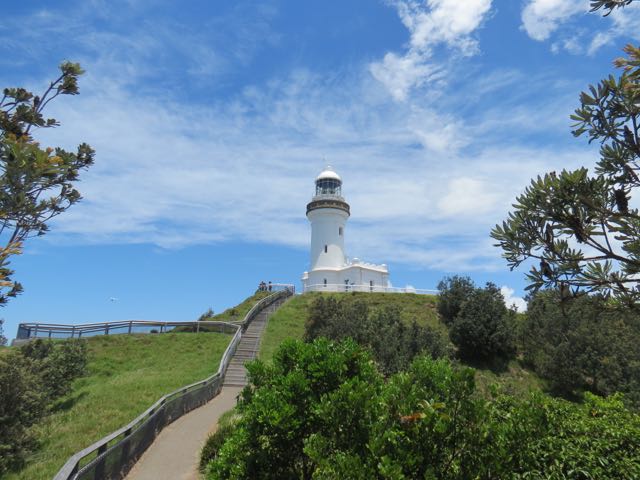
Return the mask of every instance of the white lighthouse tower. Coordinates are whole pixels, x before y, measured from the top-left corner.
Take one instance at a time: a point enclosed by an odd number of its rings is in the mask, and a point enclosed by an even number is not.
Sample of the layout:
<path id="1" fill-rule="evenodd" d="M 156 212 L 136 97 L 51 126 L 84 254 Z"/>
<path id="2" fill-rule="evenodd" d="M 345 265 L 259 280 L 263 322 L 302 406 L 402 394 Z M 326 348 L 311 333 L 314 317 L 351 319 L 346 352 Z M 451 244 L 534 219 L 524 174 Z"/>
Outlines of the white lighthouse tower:
<path id="1" fill-rule="evenodd" d="M 350 207 L 342 195 L 342 179 L 329 165 L 315 179 L 315 194 L 307 206 L 307 217 L 311 224 L 310 270 L 303 274 L 302 280 L 305 291 L 383 291 L 388 285 L 388 270 L 386 265 L 375 265 L 362 262 L 356 258 L 349 260 L 345 253 L 345 227 L 350 214 Z"/>

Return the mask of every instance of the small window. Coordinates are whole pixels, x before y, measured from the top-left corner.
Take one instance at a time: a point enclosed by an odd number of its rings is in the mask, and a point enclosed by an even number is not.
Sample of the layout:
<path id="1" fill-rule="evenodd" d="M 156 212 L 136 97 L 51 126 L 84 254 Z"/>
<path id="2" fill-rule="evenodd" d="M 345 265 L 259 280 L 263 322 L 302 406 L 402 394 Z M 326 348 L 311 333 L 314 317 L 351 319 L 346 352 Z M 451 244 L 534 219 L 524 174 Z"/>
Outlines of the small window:
<path id="1" fill-rule="evenodd" d="M 324 247 L 324 252 L 327 253 L 328 251 L 328 247 L 326 244 Z"/>
<path id="2" fill-rule="evenodd" d="M 324 286 L 328 285 L 327 284 L 327 280 L 326 277 L 323 281 Z"/>
<path id="3" fill-rule="evenodd" d="M 339 236 L 342 236 L 343 234 L 343 227 L 339 227 Z"/>

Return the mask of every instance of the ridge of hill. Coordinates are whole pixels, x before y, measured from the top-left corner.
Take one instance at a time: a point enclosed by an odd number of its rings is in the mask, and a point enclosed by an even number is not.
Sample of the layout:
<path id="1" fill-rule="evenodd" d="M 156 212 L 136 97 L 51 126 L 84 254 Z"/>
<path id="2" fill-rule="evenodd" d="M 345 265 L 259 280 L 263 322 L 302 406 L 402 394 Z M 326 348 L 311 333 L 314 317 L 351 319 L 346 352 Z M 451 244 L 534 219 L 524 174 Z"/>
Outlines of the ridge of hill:
<path id="1" fill-rule="evenodd" d="M 305 331 L 305 324 L 309 316 L 309 309 L 313 301 L 320 296 L 348 296 L 365 302 L 372 311 L 385 307 L 397 307 L 403 320 L 408 323 L 414 320 L 421 326 L 428 326 L 448 334 L 448 329 L 440 319 L 437 309 L 437 295 L 421 295 L 409 293 L 368 293 L 364 292 L 328 293 L 311 292 L 294 296 L 285 302 L 270 318 L 264 333 L 258 357 L 264 361 L 270 361 L 274 353 L 283 340 L 290 338 L 295 339 L 303 339 Z M 532 390 L 542 390 L 545 382 L 533 372 L 526 368 L 516 359 L 498 366 L 488 365 L 466 364 L 475 369 L 477 386 L 480 392 L 488 393 L 492 385 L 497 384 L 507 393 L 515 394 L 526 393 Z"/>

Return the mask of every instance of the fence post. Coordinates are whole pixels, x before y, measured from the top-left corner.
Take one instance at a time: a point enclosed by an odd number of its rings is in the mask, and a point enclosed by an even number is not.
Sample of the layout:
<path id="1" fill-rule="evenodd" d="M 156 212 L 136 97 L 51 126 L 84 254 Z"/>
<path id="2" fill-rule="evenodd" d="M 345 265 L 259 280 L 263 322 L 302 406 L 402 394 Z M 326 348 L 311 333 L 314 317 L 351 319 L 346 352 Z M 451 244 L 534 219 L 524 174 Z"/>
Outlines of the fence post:
<path id="1" fill-rule="evenodd" d="M 72 326 L 71 337 L 72 338 L 74 338 L 75 334 L 75 326 Z"/>
<path id="2" fill-rule="evenodd" d="M 105 323 L 105 335 L 108 335 L 109 333 L 109 324 L 107 323 Z"/>

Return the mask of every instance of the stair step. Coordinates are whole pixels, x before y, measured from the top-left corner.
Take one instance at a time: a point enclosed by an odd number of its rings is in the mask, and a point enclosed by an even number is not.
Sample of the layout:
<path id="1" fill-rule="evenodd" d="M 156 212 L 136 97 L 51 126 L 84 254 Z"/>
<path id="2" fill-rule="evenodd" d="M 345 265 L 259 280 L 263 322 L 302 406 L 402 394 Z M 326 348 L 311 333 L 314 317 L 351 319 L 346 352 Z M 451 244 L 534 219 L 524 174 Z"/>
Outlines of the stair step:
<path id="1" fill-rule="evenodd" d="M 279 300 L 258 314 L 244 332 L 233 356 L 228 364 L 223 385 L 228 386 L 238 386 L 243 387 L 248 384 L 247 371 L 245 367 L 245 363 L 256 359 L 262 335 L 266 327 L 269 317 L 278 307 L 284 303 L 284 300 Z"/>

